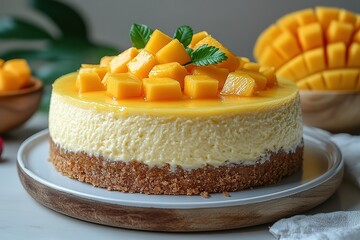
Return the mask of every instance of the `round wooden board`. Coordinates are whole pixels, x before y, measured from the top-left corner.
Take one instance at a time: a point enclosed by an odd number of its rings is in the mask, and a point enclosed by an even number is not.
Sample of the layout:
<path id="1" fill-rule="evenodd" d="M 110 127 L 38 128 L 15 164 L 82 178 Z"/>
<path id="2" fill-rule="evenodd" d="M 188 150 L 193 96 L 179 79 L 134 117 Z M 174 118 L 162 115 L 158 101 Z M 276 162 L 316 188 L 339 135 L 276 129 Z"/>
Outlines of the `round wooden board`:
<path id="1" fill-rule="evenodd" d="M 322 136 L 305 136 L 305 157 L 303 169 L 294 177 L 295 181 L 304 181 L 286 190 L 272 194 L 267 197 L 254 197 L 241 201 L 237 201 L 238 193 L 230 193 L 230 198 L 223 197 L 220 203 L 213 202 L 208 204 L 205 200 L 198 196 L 190 196 L 186 199 L 196 198 L 196 201 L 204 201 L 204 205 L 181 205 L 177 206 L 165 203 L 162 207 L 161 203 L 152 204 L 142 204 L 138 202 L 133 204 L 120 204 L 72 192 L 63 187 L 58 187 L 53 183 L 41 180 L 32 170 L 31 161 L 40 161 L 44 164 L 51 164 L 46 160 L 33 158 L 39 154 L 35 152 L 32 157 L 24 160 L 27 155 L 27 150 L 36 148 L 37 143 L 31 144 L 34 139 L 24 142 L 18 153 L 18 172 L 21 182 L 28 193 L 37 201 L 47 207 L 63 214 L 86 221 L 117 227 L 143 230 L 180 232 L 197 231 L 206 231 L 232 229 L 257 225 L 270 222 L 306 211 L 322 203 L 334 193 L 342 181 L 343 173 L 343 162 L 338 148 Z M 311 158 L 315 156 L 322 158 L 320 162 Z M 244 194 L 258 189 L 244 190 Z M 67 177 L 57 176 L 67 181 Z M 285 178 L 279 185 L 287 181 Z M 71 180 L 78 184 L 86 184 Z M 220 198 L 218 193 L 214 199 Z M 313 133 L 308 130 L 308 135 Z M 131 195 L 137 197 L 136 193 Z M 324 166 L 327 162 L 329 166 Z M 317 168 L 321 168 L 317 173 Z M 102 189 L 98 191 L 108 191 Z M 167 195 L 168 199 L 172 197 Z"/>

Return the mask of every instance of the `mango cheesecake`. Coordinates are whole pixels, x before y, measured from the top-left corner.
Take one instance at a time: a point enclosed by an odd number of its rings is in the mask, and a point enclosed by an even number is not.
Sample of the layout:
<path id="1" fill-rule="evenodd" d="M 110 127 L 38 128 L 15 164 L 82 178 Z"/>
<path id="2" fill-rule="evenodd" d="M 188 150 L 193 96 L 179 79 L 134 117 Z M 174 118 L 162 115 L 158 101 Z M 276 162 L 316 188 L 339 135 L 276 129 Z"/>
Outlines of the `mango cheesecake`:
<path id="1" fill-rule="evenodd" d="M 49 114 L 50 160 L 58 171 L 64 175 L 99 187 L 123 192 L 153 194 L 186 195 L 236 191 L 275 183 L 300 169 L 303 159 L 303 138 L 299 94 L 295 83 L 277 78 L 273 67 L 263 67 L 243 57 L 236 56 L 207 32 L 194 33 L 188 25 L 179 27 L 172 38 L 159 30 L 153 30 L 144 25 L 134 24 L 129 33 L 134 46 L 115 56 L 106 56 L 96 65 L 83 64 L 79 71 L 58 78 L 53 85 Z"/>

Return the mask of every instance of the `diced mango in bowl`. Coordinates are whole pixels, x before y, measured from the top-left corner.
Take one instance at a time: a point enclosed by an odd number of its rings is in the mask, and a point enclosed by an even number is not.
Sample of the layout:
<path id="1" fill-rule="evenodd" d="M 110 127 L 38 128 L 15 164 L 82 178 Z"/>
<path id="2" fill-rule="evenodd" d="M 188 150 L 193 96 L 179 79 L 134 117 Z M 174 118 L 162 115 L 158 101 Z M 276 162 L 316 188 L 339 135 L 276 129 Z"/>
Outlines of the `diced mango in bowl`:
<path id="1" fill-rule="evenodd" d="M 257 63 L 251 62 L 248 58 L 237 56 L 211 35 L 203 30 L 194 34 L 192 29 L 188 26 L 180 26 L 172 37 L 157 29 L 153 30 L 144 25 L 135 24 L 131 27 L 130 34 L 133 46 L 115 56 L 106 56 L 101 59 L 99 65 L 83 64 L 79 70 L 75 86 L 81 95 L 88 92 L 105 91 L 110 98 L 120 101 L 133 98 L 148 101 L 173 101 L 211 99 L 221 99 L 229 95 L 237 97 L 255 97 L 261 92 L 277 86 L 277 78 L 275 72 L 275 68 L 263 66 Z"/>
<path id="2" fill-rule="evenodd" d="M 32 82 L 31 81 L 31 70 L 26 60 L 24 59 L 12 59 L 7 61 L 0 59 L 0 92 L 13 91 L 17 90 L 31 86 Z"/>
<path id="3" fill-rule="evenodd" d="M 347 10 L 333 7 L 317 7 L 314 9 L 307 9 L 294 12 L 281 17 L 277 22 L 271 25 L 261 33 L 256 42 L 254 49 L 254 57 L 261 65 L 274 67 L 278 76 L 296 82 L 298 87 L 305 90 L 345 90 L 360 91 L 360 15 Z"/>

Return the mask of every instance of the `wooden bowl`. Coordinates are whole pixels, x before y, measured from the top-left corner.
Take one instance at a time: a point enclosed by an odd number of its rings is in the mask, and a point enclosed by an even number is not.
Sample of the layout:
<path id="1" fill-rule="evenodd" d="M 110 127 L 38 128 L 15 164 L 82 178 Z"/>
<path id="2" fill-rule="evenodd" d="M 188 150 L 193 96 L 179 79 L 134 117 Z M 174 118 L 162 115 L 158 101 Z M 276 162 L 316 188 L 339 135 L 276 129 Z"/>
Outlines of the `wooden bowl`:
<path id="1" fill-rule="evenodd" d="M 0 92 L 0 133 L 6 132 L 11 130 L 19 126 L 27 121 L 35 112 L 37 110 L 41 100 L 43 89 L 43 84 L 39 79 L 33 78 L 31 80 L 32 83 L 29 87 L 14 91 Z"/>
<path id="2" fill-rule="evenodd" d="M 305 90 L 301 90 L 300 95 L 304 125 L 316 127 L 332 132 L 343 132 L 356 133 L 360 132 L 360 92 L 352 91 L 323 91 Z"/>

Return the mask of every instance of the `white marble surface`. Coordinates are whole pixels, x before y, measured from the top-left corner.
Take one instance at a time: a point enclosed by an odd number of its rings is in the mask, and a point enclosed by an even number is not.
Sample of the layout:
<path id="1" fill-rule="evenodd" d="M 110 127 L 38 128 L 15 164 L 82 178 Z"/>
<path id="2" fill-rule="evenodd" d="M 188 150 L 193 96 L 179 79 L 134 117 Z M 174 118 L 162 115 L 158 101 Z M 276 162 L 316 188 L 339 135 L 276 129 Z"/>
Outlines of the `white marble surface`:
<path id="1" fill-rule="evenodd" d="M 30 197 L 23 188 L 18 178 L 16 167 L 16 154 L 20 145 L 26 138 L 43 129 L 47 128 L 47 119 L 45 114 L 37 114 L 26 124 L 22 127 L 6 135 L 2 136 L 5 141 L 5 149 L 3 153 L 3 158 L 0 163 L 0 239 L 8 240 L 15 239 L 35 239 L 39 240 L 44 239 L 85 239 L 89 240 L 94 239 L 155 239 L 159 240 L 164 239 L 241 239 L 274 239 L 268 230 L 271 223 L 255 227 L 246 228 L 237 230 L 212 232 L 196 233 L 168 233 L 150 232 L 120 229 L 94 224 L 71 218 L 55 212 L 43 206 Z M 340 187 L 332 197 L 321 205 L 305 213 L 310 214 L 343 210 L 360 210 L 360 189 L 348 182 L 344 180 Z"/>

